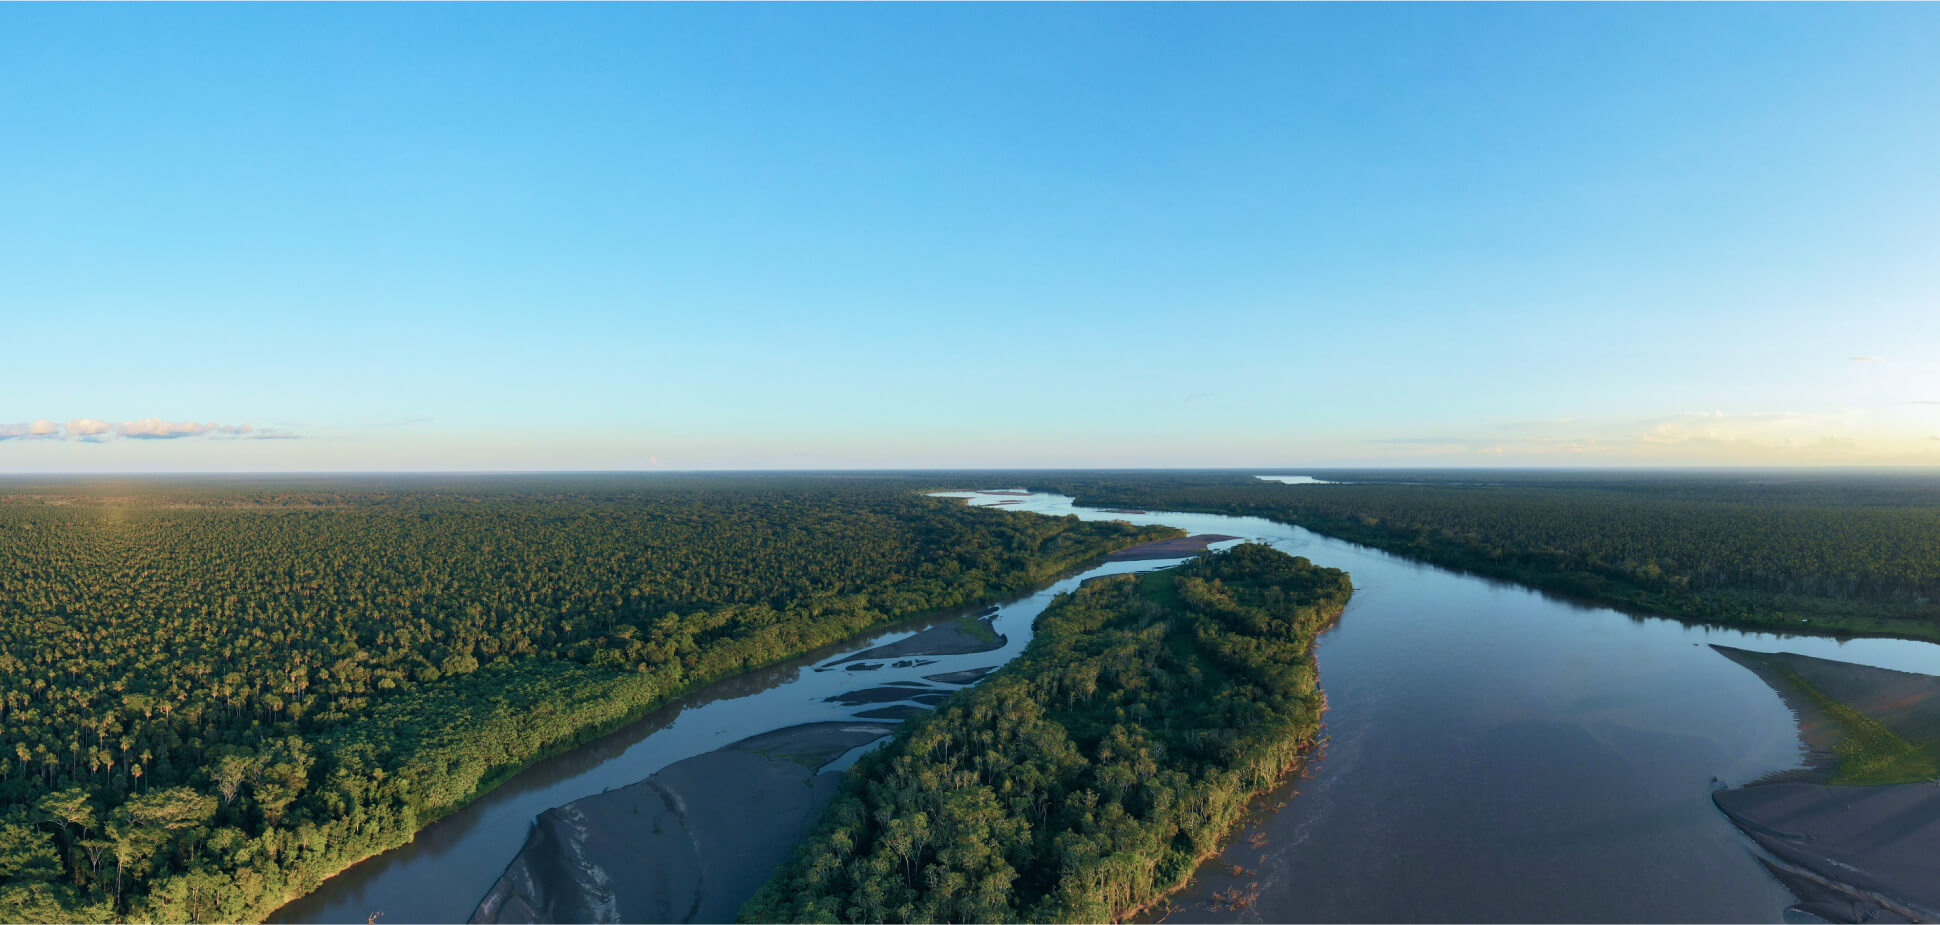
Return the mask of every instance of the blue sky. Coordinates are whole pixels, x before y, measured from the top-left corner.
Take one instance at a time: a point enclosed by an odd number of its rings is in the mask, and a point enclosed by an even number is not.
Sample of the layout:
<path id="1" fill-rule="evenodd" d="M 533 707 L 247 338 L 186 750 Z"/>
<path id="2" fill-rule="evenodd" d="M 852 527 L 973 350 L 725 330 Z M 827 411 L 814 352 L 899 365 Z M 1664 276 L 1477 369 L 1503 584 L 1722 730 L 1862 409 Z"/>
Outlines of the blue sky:
<path id="1" fill-rule="evenodd" d="M 768 467 L 1837 464 L 1940 465 L 1940 5 L 1369 6 L 14 5 L 0 17 L 0 472 Z"/>

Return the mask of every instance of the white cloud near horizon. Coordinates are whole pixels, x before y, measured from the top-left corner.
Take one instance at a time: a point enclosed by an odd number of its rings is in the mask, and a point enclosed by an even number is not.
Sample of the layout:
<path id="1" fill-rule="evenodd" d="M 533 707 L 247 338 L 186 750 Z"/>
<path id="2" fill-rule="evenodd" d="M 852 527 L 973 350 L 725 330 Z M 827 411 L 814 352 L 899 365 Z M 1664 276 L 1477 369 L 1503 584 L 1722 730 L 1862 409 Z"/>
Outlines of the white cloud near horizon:
<path id="1" fill-rule="evenodd" d="M 173 439 L 201 435 L 215 430 L 216 425 L 205 424 L 192 421 L 184 422 L 170 422 L 157 418 L 148 418 L 135 421 L 125 421 L 115 426 L 115 432 L 120 436 L 138 439 Z"/>
<path id="2" fill-rule="evenodd" d="M 57 436 L 60 432 L 60 425 L 46 419 L 38 419 L 29 423 L 23 423 L 0 425 L 0 440 L 23 439 L 43 439 Z"/>
<path id="3" fill-rule="evenodd" d="M 155 417 L 111 423 L 99 419 L 82 417 L 68 420 L 64 425 L 45 418 L 37 419 L 29 423 L 0 424 L 0 441 L 22 439 L 64 439 L 86 443 L 103 443 L 116 438 L 149 441 L 208 436 L 220 439 L 281 440 L 300 439 L 302 435 L 275 428 L 261 428 L 247 424 L 226 425 L 193 421 L 170 421 Z"/>
<path id="4" fill-rule="evenodd" d="M 1904 421 L 1856 409 L 1840 413 L 1695 411 L 1649 419 L 1625 421 L 1554 420 L 1516 422 L 1488 430 L 1431 437 L 1388 437 L 1367 441 L 1387 448 L 1397 458 L 1433 459 L 1456 465 L 1463 458 L 1515 459 L 1528 464 L 1594 458 L 1616 463 L 1691 464 L 1935 464 L 1931 440 L 1908 433 Z"/>

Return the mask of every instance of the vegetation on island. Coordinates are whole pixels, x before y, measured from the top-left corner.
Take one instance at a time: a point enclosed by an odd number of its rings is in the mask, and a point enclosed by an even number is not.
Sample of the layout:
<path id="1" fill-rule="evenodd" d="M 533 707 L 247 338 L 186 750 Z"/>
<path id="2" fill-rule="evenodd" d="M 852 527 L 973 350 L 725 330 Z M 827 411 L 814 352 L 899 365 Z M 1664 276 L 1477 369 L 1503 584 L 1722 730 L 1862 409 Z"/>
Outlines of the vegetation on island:
<path id="1" fill-rule="evenodd" d="M 1792 631 L 1887 635 L 1940 640 L 1940 477 L 1918 473 L 1873 474 L 1776 472 L 1688 473 L 1449 472 L 1312 472 L 1344 483 L 1288 486 L 1236 473 L 1146 473 L 1039 475 L 1031 483 L 1075 496 L 1085 506 L 1195 511 L 1265 517 L 1448 567 L 1514 580 L 1550 591 L 1707 622 Z"/>
<path id="2" fill-rule="evenodd" d="M 1866 786 L 1938 781 L 1940 775 L 1940 689 L 1930 677 L 1782 652 L 1771 653 L 1716 647 L 1730 659 L 1755 671 L 1798 715 L 1805 744 L 1825 759 L 1807 771 L 1784 771 L 1785 779 L 1803 779 L 1835 785 Z"/>
<path id="3" fill-rule="evenodd" d="M 450 479 L 0 482 L 0 903 L 0 921 L 253 921 L 359 859 L 407 842 L 417 830 L 538 757 L 606 730 L 700 684 L 828 644 L 886 621 L 1012 594 L 1121 547 L 1178 531 L 1006 514 L 918 496 L 906 481 L 847 477 L 550 477 Z"/>
<path id="4" fill-rule="evenodd" d="M 1877 785 L 1934 781 L 1940 774 L 1940 741 L 1911 742 L 1874 718 L 1829 696 L 1793 671 L 1784 670 L 1784 679 L 1840 726 L 1841 740 L 1836 747 L 1840 762 L 1829 783 L 1840 785 Z"/>
<path id="5" fill-rule="evenodd" d="M 1316 738 L 1324 706 L 1311 649 L 1315 637 L 1343 608 L 1352 590 L 1346 573 L 1251 543 L 1168 571 L 1092 580 L 1047 608 L 1025 653 L 974 688 L 961 692 L 856 764 L 810 838 L 742 910 L 745 921 L 1105 921 L 1122 919 L 1182 885 L 1240 819 L 1249 798 L 1279 781 Z"/>

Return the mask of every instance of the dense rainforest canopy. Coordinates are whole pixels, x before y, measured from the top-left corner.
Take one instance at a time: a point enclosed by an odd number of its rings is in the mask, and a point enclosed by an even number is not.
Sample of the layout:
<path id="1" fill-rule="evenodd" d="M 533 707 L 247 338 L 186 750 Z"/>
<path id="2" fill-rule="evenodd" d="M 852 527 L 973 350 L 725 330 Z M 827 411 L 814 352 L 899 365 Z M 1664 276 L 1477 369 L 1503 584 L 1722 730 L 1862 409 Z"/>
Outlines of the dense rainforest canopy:
<path id="1" fill-rule="evenodd" d="M 1302 471 L 1340 484 L 1283 485 L 1236 473 L 1038 474 L 1029 484 L 1074 495 L 1081 505 L 1135 507 L 1263 516 L 1432 562 L 1525 582 L 1538 587 L 1695 618 L 1736 624 L 1940 638 L 1940 476 L 1930 473 L 1770 472 Z"/>
<path id="2" fill-rule="evenodd" d="M 977 686 L 958 694 L 857 764 L 808 841 L 742 911 L 744 921 L 1115 921 L 1181 884 L 1238 820 L 1249 797 L 1279 780 L 1316 735 L 1324 706 L 1312 654 L 1313 636 L 1344 608 L 1352 589 L 1347 574 L 1249 543 L 1170 571 L 1096 579 L 1047 608 L 1025 653 Z"/>
<path id="3" fill-rule="evenodd" d="M 419 827 L 535 757 L 644 711 L 699 683 L 800 653 L 891 619 L 1009 594 L 1124 545 L 1178 531 L 1005 514 L 919 496 L 905 480 L 826 476 L 553 476 L 450 479 L 0 481 L 0 831 L 0 920 L 256 919 L 356 860 L 406 841 Z"/>

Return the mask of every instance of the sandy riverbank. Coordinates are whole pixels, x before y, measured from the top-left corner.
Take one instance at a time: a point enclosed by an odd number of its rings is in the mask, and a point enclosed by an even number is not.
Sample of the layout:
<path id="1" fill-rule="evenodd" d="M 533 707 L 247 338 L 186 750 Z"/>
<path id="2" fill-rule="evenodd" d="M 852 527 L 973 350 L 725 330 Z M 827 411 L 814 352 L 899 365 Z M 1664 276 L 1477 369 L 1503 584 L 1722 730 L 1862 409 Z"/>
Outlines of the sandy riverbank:
<path id="1" fill-rule="evenodd" d="M 1776 775 L 1765 783 L 1713 793 L 1714 803 L 1743 831 L 1771 855 L 1768 865 L 1801 899 L 1800 910 L 1833 921 L 1940 921 L 1940 786 L 1927 782 L 1872 786 L 1833 786 L 1825 783 L 1837 769 L 1846 729 L 1827 709 L 1792 683 L 1792 675 L 1915 744 L 1940 737 L 1940 678 L 1788 653 L 1761 653 L 1713 645 L 1714 649 L 1760 676 L 1797 716 L 1801 739 L 1807 748 L 1806 768 Z"/>
<path id="2" fill-rule="evenodd" d="M 540 815 L 524 848 L 477 907 L 471 923 L 588 922 L 732 922 L 740 906 L 787 856 L 836 790 L 840 775 L 817 770 L 852 750 L 894 732 L 893 724 L 877 722 L 812 723 L 770 732 L 671 765 L 641 783 L 576 801 Z"/>
<path id="3" fill-rule="evenodd" d="M 853 690 L 825 699 L 851 707 L 881 705 L 854 713 L 852 721 L 801 724 L 766 733 L 670 765 L 640 783 L 584 798 L 539 815 L 523 848 L 479 904 L 471 923 L 595 922 L 732 922 L 742 905 L 789 854 L 836 791 L 840 773 L 821 769 L 852 751 L 893 733 L 899 722 L 926 713 L 961 685 L 976 682 L 996 666 L 940 673 L 925 680 L 953 686 L 948 691 L 908 680 Z M 989 623 L 997 607 L 819 667 L 880 668 L 886 659 L 906 659 L 896 664 L 927 664 L 918 657 L 998 650 L 1007 642 Z"/>
<path id="4" fill-rule="evenodd" d="M 969 654 L 1000 649 L 1006 644 L 1007 638 L 991 626 L 989 617 L 995 613 L 994 609 L 978 616 L 931 627 L 900 641 L 872 648 L 832 663 L 836 665 L 852 662 L 930 655 Z"/>
<path id="5" fill-rule="evenodd" d="M 1812 913 L 1835 921 L 1876 921 L 1884 911 L 1912 921 L 1940 921 L 1940 788 L 1929 782 L 1871 787 L 1845 787 L 1793 782 L 1783 782 L 1715 792 L 1714 801 L 1736 825 L 1779 861 L 1776 872 L 1790 885 L 1803 880 L 1804 889 L 1795 888 Z M 1815 886 L 1828 896 L 1807 896 Z"/>

